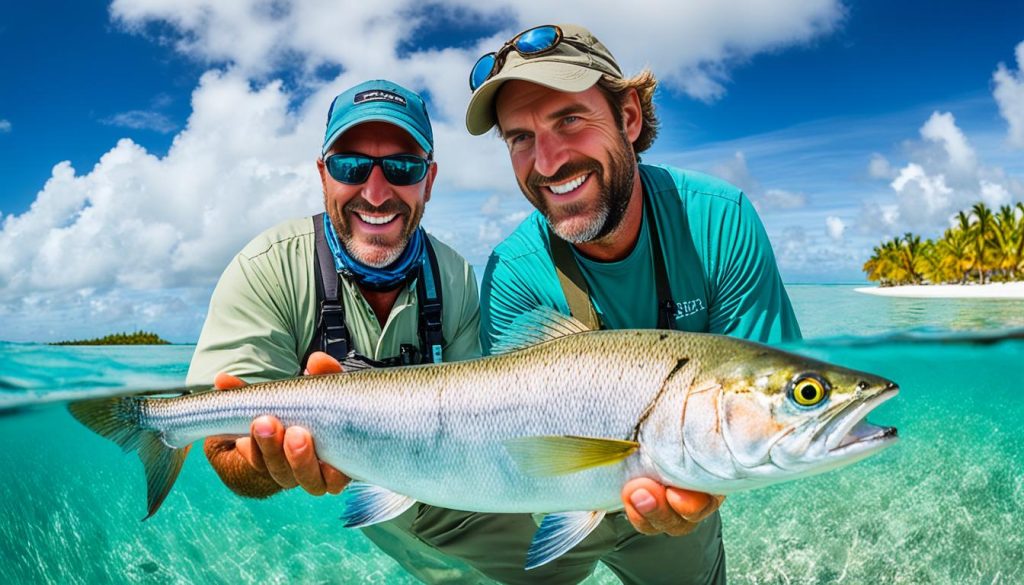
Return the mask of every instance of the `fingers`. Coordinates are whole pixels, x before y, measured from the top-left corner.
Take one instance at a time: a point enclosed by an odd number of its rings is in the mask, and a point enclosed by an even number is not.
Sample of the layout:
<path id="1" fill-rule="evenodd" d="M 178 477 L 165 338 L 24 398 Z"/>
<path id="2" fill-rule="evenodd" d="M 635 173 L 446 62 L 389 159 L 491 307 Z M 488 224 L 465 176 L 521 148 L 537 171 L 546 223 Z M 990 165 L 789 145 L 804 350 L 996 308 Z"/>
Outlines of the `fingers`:
<path id="1" fill-rule="evenodd" d="M 334 358 L 324 352 L 317 351 L 312 353 L 307 360 L 307 366 L 305 372 L 306 375 L 318 375 L 335 373 L 339 373 L 343 371 L 341 364 Z"/>
<path id="2" fill-rule="evenodd" d="M 325 481 L 327 492 L 333 495 L 339 494 L 350 482 L 350 478 L 343 474 L 335 468 L 323 462 L 320 462 L 321 472 Z"/>
<path id="3" fill-rule="evenodd" d="M 320 496 L 326 493 L 326 484 L 322 474 L 319 460 L 317 459 L 312 439 L 307 431 L 300 427 L 289 427 L 285 432 L 284 453 L 294 478 L 300 486 L 312 495 Z"/>
<path id="4" fill-rule="evenodd" d="M 299 485 L 285 456 L 283 447 L 285 430 L 283 426 L 277 418 L 269 416 L 262 416 L 255 419 L 251 426 L 251 439 L 256 448 L 253 452 L 253 459 L 257 449 L 261 455 L 264 467 L 277 484 L 286 489 Z M 250 459 L 250 464 L 259 469 L 258 462 Z"/>
<path id="5" fill-rule="evenodd" d="M 242 387 L 246 385 L 245 381 L 235 376 L 222 372 L 216 375 L 214 382 L 214 387 L 219 390 L 233 389 Z"/>
<path id="6" fill-rule="evenodd" d="M 726 496 L 716 496 L 704 493 L 674 488 L 666 488 L 666 500 L 671 508 L 682 517 L 693 524 L 698 524 L 716 511 L 724 500 Z"/>
<path id="7" fill-rule="evenodd" d="M 667 488 L 648 478 L 639 478 L 628 482 L 621 492 L 627 516 L 638 532 L 646 534 L 666 533 L 675 536 L 683 535 L 693 531 L 701 521 L 716 510 L 721 500 L 707 494 L 672 488 Z"/>

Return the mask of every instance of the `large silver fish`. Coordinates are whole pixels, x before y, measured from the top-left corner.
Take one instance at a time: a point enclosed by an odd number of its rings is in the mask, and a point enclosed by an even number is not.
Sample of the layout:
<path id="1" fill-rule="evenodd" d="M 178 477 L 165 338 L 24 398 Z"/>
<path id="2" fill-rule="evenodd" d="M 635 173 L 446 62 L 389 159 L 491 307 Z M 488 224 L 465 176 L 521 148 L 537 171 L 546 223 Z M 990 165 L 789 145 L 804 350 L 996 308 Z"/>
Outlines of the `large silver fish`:
<path id="1" fill-rule="evenodd" d="M 285 426 L 300 425 L 312 432 L 319 457 L 354 479 L 344 515 L 347 526 L 364 526 L 394 518 L 417 502 L 466 511 L 547 513 L 527 553 L 527 569 L 549 562 L 577 544 L 611 511 L 621 509 L 620 489 L 630 478 L 650 477 L 664 484 L 716 494 L 726 494 L 811 475 L 860 460 L 896 442 L 896 429 L 867 424 L 864 416 L 899 390 L 888 380 L 729 337 L 659 330 L 588 331 L 579 322 L 547 310 L 520 317 L 516 334 L 503 339 L 500 355 L 462 362 L 388 369 L 372 369 L 254 384 L 238 390 L 208 392 L 172 398 L 119 397 L 82 401 L 69 406 L 76 419 L 128 450 L 137 450 L 147 473 L 149 516 L 155 513 L 174 483 L 191 442 L 211 435 L 248 433 L 251 421 L 259 415 L 276 415 Z"/>

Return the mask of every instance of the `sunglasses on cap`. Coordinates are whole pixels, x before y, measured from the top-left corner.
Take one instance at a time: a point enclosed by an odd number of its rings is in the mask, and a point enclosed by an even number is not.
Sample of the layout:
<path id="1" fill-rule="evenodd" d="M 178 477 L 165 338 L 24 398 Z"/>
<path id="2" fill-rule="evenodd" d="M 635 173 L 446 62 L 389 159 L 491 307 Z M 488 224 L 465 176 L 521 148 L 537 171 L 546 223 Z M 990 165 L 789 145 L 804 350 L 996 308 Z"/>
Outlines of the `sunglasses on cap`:
<path id="1" fill-rule="evenodd" d="M 324 162 L 331 177 L 339 182 L 350 185 L 356 185 L 364 183 L 369 177 L 375 164 L 380 166 L 387 181 L 394 186 L 408 186 L 418 183 L 423 180 L 432 161 L 430 159 L 411 154 L 398 154 L 381 157 L 374 157 L 352 153 L 338 153 L 327 157 Z"/>
<path id="2" fill-rule="evenodd" d="M 562 29 L 555 25 L 543 25 L 523 31 L 504 44 L 498 51 L 488 53 L 480 57 L 470 72 L 469 83 L 471 91 L 474 91 L 503 67 L 506 56 L 513 49 L 525 57 L 538 55 L 553 50 L 561 41 L 571 42 L 564 38 Z"/>

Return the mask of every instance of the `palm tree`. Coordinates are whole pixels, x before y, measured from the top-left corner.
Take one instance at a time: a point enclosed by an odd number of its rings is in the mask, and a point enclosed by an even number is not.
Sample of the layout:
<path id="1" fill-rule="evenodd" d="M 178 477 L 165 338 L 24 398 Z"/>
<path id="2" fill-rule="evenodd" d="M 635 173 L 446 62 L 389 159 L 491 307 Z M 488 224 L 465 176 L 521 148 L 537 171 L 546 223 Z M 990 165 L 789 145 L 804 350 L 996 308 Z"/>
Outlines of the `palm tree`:
<path id="1" fill-rule="evenodd" d="M 967 280 L 973 261 L 968 233 L 961 228 L 950 228 L 945 231 L 943 236 L 936 244 L 936 251 L 941 256 L 943 265 L 949 276 L 946 280 L 951 281 L 956 281 L 960 284 L 964 284 Z"/>
<path id="2" fill-rule="evenodd" d="M 983 284 L 995 278 L 1002 280 L 1017 280 L 1024 274 L 1024 201 L 1013 206 L 1003 205 L 995 215 L 982 201 L 967 210 L 958 212 L 952 226 L 944 231 L 943 236 L 934 242 L 908 232 L 883 242 L 873 248 L 871 257 L 862 265 L 869 281 L 878 281 L 882 287 L 905 284 L 957 282 L 964 284 L 974 279 Z"/>
<path id="3" fill-rule="evenodd" d="M 919 269 L 922 261 L 922 254 L 923 250 L 920 237 L 907 231 L 904 235 L 899 247 L 899 259 L 902 268 L 911 283 L 915 284 L 919 284 L 922 279 Z"/>
<path id="4" fill-rule="evenodd" d="M 979 284 L 985 284 L 985 269 L 990 265 L 986 253 L 990 246 L 990 242 L 994 221 L 993 214 L 982 201 L 972 206 L 971 212 L 977 220 L 971 224 L 971 240 L 975 258 L 975 267 L 977 269 Z"/>
<path id="5" fill-rule="evenodd" d="M 995 267 L 1007 281 L 1015 275 L 1018 260 L 1015 256 L 1018 236 L 1017 223 L 1015 208 L 1009 205 L 1003 205 L 995 216 L 995 225 L 992 231 L 992 241 L 993 249 L 996 255 Z"/>

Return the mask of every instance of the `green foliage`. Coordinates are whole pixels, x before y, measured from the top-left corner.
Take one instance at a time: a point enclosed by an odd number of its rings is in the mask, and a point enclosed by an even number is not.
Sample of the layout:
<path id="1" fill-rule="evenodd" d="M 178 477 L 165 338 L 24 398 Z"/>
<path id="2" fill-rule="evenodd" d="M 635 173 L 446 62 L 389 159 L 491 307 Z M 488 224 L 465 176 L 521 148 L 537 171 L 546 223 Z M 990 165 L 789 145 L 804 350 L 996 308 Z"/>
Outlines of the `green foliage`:
<path id="1" fill-rule="evenodd" d="M 876 246 L 863 267 L 868 279 L 883 286 L 893 286 L 910 284 L 977 283 L 1024 280 L 1024 203 L 1018 203 L 1014 206 L 1004 205 L 995 214 L 983 203 L 977 203 L 968 211 L 960 211 L 955 217 L 955 225 L 946 230 L 941 238 L 933 242 L 929 239 L 922 242 L 920 236 L 908 233 Z"/>
<path id="2" fill-rule="evenodd" d="M 131 333 L 117 333 L 94 339 L 85 340 L 63 341 L 50 344 L 52 345 L 165 345 L 170 343 L 156 335 L 158 334 L 142 331 L 138 331 Z"/>

